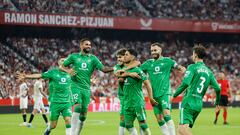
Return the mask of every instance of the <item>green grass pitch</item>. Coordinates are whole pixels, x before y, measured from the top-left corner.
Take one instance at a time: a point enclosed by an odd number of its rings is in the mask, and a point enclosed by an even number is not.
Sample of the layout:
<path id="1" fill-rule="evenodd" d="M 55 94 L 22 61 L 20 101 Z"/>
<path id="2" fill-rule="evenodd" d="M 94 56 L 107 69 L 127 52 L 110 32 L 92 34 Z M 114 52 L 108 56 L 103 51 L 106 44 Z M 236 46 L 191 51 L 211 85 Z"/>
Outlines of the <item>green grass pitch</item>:
<path id="1" fill-rule="evenodd" d="M 230 108 L 228 114 L 228 120 L 231 125 L 223 125 L 222 112 L 219 116 L 219 120 L 217 125 L 213 125 L 213 121 L 215 116 L 213 107 L 210 109 L 203 109 L 198 118 L 192 130 L 194 135 L 227 135 L 240 134 L 240 108 Z M 117 112 L 95 112 L 93 113 L 89 113 L 86 123 L 83 130 L 82 135 L 118 135 L 118 130 L 119 116 Z M 0 122 L 0 134 L 3 135 L 42 135 L 46 127 L 43 120 L 41 115 L 36 115 L 33 121 L 33 128 L 21 127 L 18 125 L 22 122 L 22 118 L 20 114 L 1 114 L 0 117 L 1 121 Z M 161 135 L 161 131 L 158 126 L 152 111 L 147 111 L 147 121 L 151 131 L 153 135 Z M 52 131 L 51 135 L 65 135 L 65 131 L 64 122 L 60 116 L 57 128 Z M 177 126 L 179 115 L 179 110 L 173 110 L 172 116 Z M 136 127 L 138 128 L 137 122 L 135 122 Z M 30 117 L 29 113 L 27 119 Z"/>

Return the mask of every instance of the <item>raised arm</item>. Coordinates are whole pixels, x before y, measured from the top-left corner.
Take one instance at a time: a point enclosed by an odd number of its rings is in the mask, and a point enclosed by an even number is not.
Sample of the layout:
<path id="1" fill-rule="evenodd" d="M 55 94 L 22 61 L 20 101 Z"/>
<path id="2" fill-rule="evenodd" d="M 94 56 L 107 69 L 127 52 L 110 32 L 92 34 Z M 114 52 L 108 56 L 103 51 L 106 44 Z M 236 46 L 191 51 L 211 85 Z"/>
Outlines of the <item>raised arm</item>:
<path id="1" fill-rule="evenodd" d="M 38 79 L 42 77 L 42 75 L 40 74 L 29 74 L 21 73 L 17 73 L 17 78 L 21 80 L 24 79 Z"/>

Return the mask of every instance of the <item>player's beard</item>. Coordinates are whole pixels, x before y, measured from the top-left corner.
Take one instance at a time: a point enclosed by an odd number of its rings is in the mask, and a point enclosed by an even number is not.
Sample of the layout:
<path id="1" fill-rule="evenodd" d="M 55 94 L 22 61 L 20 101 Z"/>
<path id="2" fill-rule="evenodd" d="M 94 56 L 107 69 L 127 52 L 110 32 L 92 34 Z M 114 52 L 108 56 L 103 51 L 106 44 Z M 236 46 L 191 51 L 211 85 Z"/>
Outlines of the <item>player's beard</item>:
<path id="1" fill-rule="evenodd" d="M 157 60 L 160 56 L 161 55 L 157 53 L 153 53 L 152 56 L 153 59 Z"/>
<path id="2" fill-rule="evenodd" d="M 88 48 L 84 48 L 83 51 L 85 53 L 89 53 L 90 51 L 90 49 Z"/>

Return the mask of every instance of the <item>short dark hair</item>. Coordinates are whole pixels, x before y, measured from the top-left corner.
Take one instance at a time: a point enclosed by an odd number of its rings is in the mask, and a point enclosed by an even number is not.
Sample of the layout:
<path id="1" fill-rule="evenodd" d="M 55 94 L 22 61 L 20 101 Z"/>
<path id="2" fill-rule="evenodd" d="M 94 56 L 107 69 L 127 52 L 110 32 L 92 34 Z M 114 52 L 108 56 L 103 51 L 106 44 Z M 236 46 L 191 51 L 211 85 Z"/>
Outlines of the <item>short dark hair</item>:
<path id="1" fill-rule="evenodd" d="M 125 54 L 127 50 L 126 48 L 122 48 L 118 50 L 116 54 L 117 56 L 120 55 L 122 56 L 125 55 Z"/>
<path id="2" fill-rule="evenodd" d="M 128 49 L 125 51 L 127 51 L 132 55 L 136 57 L 138 56 L 136 55 L 138 55 L 136 50 L 132 49 Z"/>
<path id="3" fill-rule="evenodd" d="M 193 47 L 193 51 L 197 54 L 198 58 L 203 59 L 205 56 L 206 58 L 207 53 L 206 55 L 206 49 L 203 45 L 199 44 L 200 45 L 196 45 Z"/>
<path id="4" fill-rule="evenodd" d="M 91 40 L 87 38 L 82 38 L 80 41 L 80 45 L 84 44 L 82 43 L 86 41 L 92 42 L 91 41 Z"/>
<path id="5" fill-rule="evenodd" d="M 161 48 L 163 48 L 163 43 L 155 42 L 156 43 L 152 43 L 151 46 L 157 46 Z"/>

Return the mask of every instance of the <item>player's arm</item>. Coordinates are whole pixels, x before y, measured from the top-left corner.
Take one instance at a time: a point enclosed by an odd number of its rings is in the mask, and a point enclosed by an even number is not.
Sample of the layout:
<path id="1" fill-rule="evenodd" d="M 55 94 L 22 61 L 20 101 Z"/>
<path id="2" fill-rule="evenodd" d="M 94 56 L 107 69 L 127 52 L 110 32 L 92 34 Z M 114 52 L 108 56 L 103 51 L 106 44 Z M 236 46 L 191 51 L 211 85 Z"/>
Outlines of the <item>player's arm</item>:
<path id="1" fill-rule="evenodd" d="M 149 98 L 152 105 L 153 106 L 158 105 L 158 102 L 157 102 L 153 99 L 152 88 L 149 80 L 146 80 L 143 82 L 146 88 L 148 95 Z"/>
<path id="2" fill-rule="evenodd" d="M 215 91 L 216 95 L 216 98 L 215 105 L 219 105 L 220 99 L 220 94 L 221 88 L 218 83 L 214 76 L 213 77 L 213 73 L 211 76 L 210 85 Z"/>
<path id="3" fill-rule="evenodd" d="M 38 79 L 42 77 L 42 75 L 40 74 L 28 74 L 22 73 L 18 73 L 17 76 L 17 78 L 21 80 L 24 79 Z"/>
<path id="4" fill-rule="evenodd" d="M 114 71 L 113 67 L 109 67 L 105 66 L 101 69 L 102 72 L 107 73 Z"/>
<path id="5" fill-rule="evenodd" d="M 141 79 L 140 75 L 139 74 L 135 72 L 130 72 L 124 71 L 118 74 L 114 74 L 118 77 L 121 78 L 131 77 L 134 78 Z"/>
<path id="6" fill-rule="evenodd" d="M 124 68 L 121 70 L 119 70 L 114 73 L 116 75 L 114 76 L 118 76 L 122 74 L 126 71 L 135 67 L 137 67 L 141 64 L 140 61 L 136 60 L 135 61 L 128 66 L 129 67 Z"/>
<path id="7" fill-rule="evenodd" d="M 175 98 L 183 92 L 188 86 L 186 83 L 182 82 L 175 92 L 173 96 L 173 98 Z"/>
<path id="8" fill-rule="evenodd" d="M 180 65 L 174 60 L 172 60 L 173 64 L 173 67 L 178 70 L 182 73 L 185 73 L 186 69 L 184 66 Z"/>
<path id="9" fill-rule="evenodd" d="M 188 66 L 188 67 L 187 71 L 186 71 L 182 82 L 175 92 L 173 96 L 175 98 L 179 95 L 189 86 L 192 81 L 194 74 L 193 70 L 192 72 L 193 68 L 192 70 L 191 66 Z"/>
<path id="10" fill-rule="evenodd" d="M 232 98 L 232 92 L 229 81 L 228 84 L 228 88 L 227 86 L 228 93 L 230 98 Z"/>
<path id="11" fill-rule="evenodd" d="M 140 61 L 136 60 L 134 61 L 129 65 L 125 68 L 122 69 L 125 71 L 126 71 L 135 67 L 139 66 L 141 63 Z"/>

